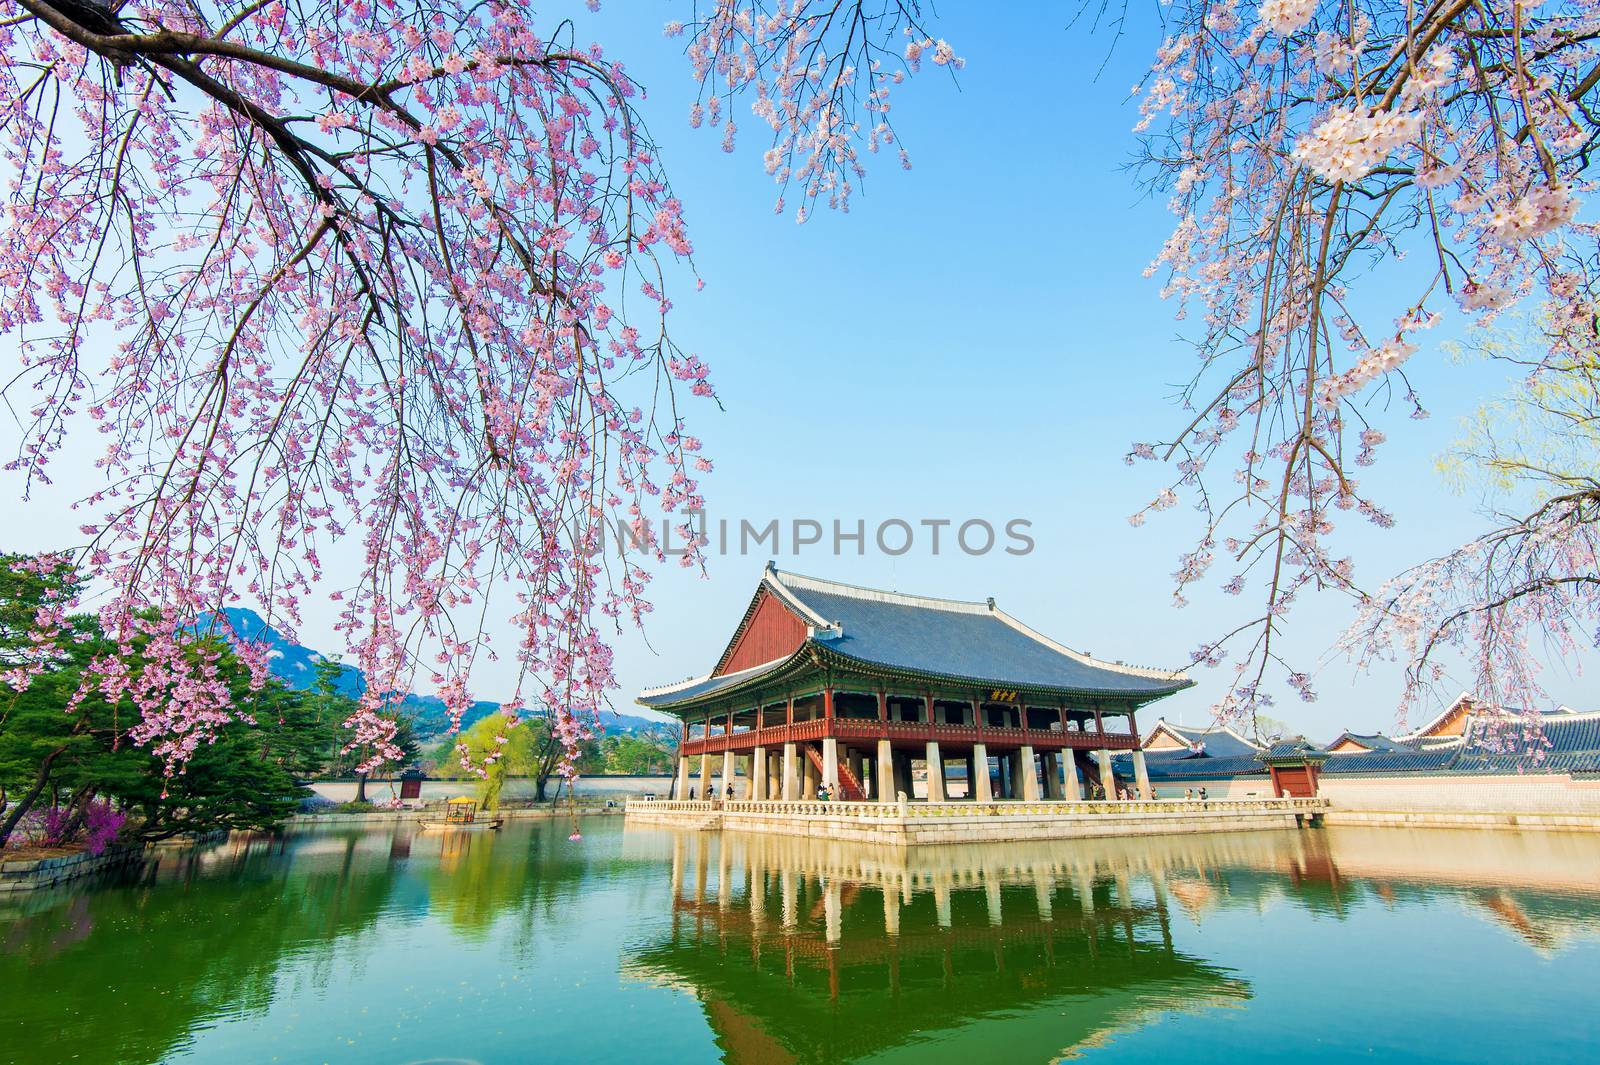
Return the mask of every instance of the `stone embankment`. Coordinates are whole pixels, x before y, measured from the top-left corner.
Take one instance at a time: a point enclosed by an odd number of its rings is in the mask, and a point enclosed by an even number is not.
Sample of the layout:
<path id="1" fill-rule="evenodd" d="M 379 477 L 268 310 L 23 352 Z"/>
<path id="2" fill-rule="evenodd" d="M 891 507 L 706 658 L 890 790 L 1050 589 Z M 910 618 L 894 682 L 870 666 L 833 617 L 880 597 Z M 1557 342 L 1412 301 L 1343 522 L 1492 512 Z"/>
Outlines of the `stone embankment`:
<path id="1" fill-rule="evenodd" d="M 0 860 L 0 896 L 44 889 L 72 880 L 124 867 L 142 859 L 145 849 L 139 845 L 109 847 L 99 855 L 92 855 L 85 851 L 42 857 L 29 857 Z"/>

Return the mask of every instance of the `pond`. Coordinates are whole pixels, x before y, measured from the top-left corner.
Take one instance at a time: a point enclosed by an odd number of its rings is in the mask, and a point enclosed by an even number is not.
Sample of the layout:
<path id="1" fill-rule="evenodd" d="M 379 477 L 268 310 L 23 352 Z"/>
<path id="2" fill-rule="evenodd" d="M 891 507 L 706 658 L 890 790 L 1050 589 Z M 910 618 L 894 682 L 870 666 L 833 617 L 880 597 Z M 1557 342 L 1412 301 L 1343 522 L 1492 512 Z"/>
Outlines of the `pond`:
<path id="1" fill-rule="evenodd" d="M 417 834 L 407 825 L 379 831 L 300 830 L 169 856 L 129 881 L 0 904 L 0 1060 L 42 1063 L 791 1062 L 1183 1062 L 1405 1060 L 1480 1062 L 1593 1060 L 1600 1032 L 1600 839 L 1594 836 L 1355 829 L 919 849 L 908 854 L 823 840 L 683 833 L 591 818 L 573 843 L 566 822 L 511 822 L 501 833 Z"/>

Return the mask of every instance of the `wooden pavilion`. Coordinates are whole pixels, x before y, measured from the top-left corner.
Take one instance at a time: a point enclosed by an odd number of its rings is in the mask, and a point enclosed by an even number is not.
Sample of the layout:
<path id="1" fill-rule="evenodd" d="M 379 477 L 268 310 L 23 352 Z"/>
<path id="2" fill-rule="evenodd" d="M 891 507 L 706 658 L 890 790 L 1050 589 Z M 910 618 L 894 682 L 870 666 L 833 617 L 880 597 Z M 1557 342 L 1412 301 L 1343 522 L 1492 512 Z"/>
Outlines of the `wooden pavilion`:
<path id="1" fill-rule="evenodd" d="M 640 693 L 639 704 L 679 717 L 683 723 L 674 798 L 690 797 L 693 758 L 700 758 L 698 797 L 790 801 L 813 798 L 825 785 L 838 800 L 892 802 L 915 796 L 914 763 L 926 770 L 925 799 L 947 802 L 951 762 L 965 763 L 966 797 L 982 803 L 1001 798 L 1078 800 L 1100 794 L 1115 797 L 1120 783 L 1150 794 L 1135 713 L 1138 707 L 1192 685 L 1185 675 L 1100 660 L 1057 644 L 986 602 L 955 601 L 880 591 L 783 572 L 769 562 L 743 619 L 710 674 Z M 1110 756 L 1131 751 L 1134 780 L 1116 781 Z"/>

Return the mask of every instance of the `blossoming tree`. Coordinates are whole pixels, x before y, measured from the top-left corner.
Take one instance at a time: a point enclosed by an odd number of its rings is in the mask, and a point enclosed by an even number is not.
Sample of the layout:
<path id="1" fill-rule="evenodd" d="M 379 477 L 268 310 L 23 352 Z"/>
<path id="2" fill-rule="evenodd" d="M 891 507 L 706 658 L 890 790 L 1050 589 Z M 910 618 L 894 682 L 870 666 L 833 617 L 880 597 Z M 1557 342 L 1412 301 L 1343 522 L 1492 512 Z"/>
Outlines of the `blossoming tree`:
<path id="1" fill-rule="evenodd" d="M 459 721 L 474 660 L 493 653 L 477 622 L 492 605 L 512 620 L 524 683 L 507 714 L 534 700 L 560 710 L 558 729 L 578 737 L 612 677 L 600 622 L 645 612 L 641 561 L 598 552 L 607 512 L 646 525 L 647 513 L 698 503 L 699 442 L 684 429 L 679 402 L 712 393 L 703 362 L 675 347 L 667 327 L 671 265 L 691 254 L 680 211 L 635 108 L 636 86 L 598 47 L 577 47 L 571 25 L 539 25 L 529 4 L 370 0 L 339 3 L 8 0 L 0 30 L 0 144 L 7 178 L 0 274 L 0 327 L 22 351 L 23 369 L 7 395 L 27 395 L 28 433 L 12 465 L 31 481 L 49 477 L 69 432 L 88 421 L 102 433 L 104 485 L 88 499 L 87 548 L 70 560 L 81 579 L 109 590 L 100 607 L 102 627 L 126 647 L 146 635 L 145 664 L 135 673 L 114 653 L 95 662 L 94 683 L 108 700 L 131 696 L 141 713 L 130 734 L 176 769 L 237 712 L 213 667 L 184 653 L 193 626 L 238 599 L 252 600 L 291 633 L 308 595 L 332 593 L 353 659 L 370 680 L 362 708 L 347 722 L 356 745 L 392 759 L 393 720 L 379 712 L 390 694 L 432 685 Z M 7 674 L 18 685 L 50 658 L 50 619 L 43 617 L 35 662 Z M 240 648 L 262 679 L 264 649 Z"/>
<path id="2" fill-rule="evenodd" d="M 599 621 L 643 616 L 646 566 L 596 554 L 607 510 L 620 510 L 647 536 L 646 511 L 699 503 L 696 474 L 708 468 L 677 407 L 684 393 L 710 395 L 704 363 L 671 342 L 667 285 L 691 247 L 624 70 L 565 25 L 543 26 L 527 1 L 359 0 L 346 4 L 9 0 L 0 28 L 0 125 L 9 181 L 0 269 L 0 327 L 21 343 L 31 422 L 15 468 L 44 479 L 71 426 L 87 418 L 103 432 L 105 482 L 75 568 L 112 591 L 101 612 L 108 633 L 147 636 L 148 663 L 133 675 L 110 655 L 96 665 L 103 692 L 134 696 L 143 713 L 133 732 L 175 767 L 234 712 L 204 660 L 182 653 L 188 623 L 244 596 L 290 632 L 314 589 L 334 586 L 353 660 L 373 679 L 351 739 L 385 752 L 384 697 L 424 675 L 459 715 L 486 610 L 509 597 L 524 682 L 507 714 L 531 698 L 566 710 L 557 727 L 574 742 L 612 677 Z M 1170 193 L 1178 225 L 1152 268 L 1199 326 L 1189 422 L 1129 456 L 1173 461 L 1176 475 L 1149 510 L 1195 501 L 1204 531 L 1177 574 L 1179 596 L 1225 555 L 1227 591 L 1260 593 L 1253 619 L 1199 651 L 1214 663 L 1241 644 L 1224 711 L 1252 713 L 1275 664 L 1309 698 L 1306 670 L 1283 660 L 1278 639 L 1288 609 L 1307 587 L 1355 592 L 1364 608 L 1352 641 L 1364 655 L 1405 654 L 1414 688 L 1437 678 L 1436 647 L 1470 641 L 1482 691 L 1492 699 L 1534 684 L 1526 643 L 1539 632 L 1573 643 L 1596 616 L 1592 484 L 1555 495 L 1498 534 L 1527 564 L 1518 578 L 1487 583 L 1497 554 L 1474 544 L 1364 595 L 1331 543 L 1339 513 L 1390 522 L 1356 477 L 1383 441 L 1380 409 L 1397 396 L 1421 416 L 1403 369 L 1421 333 L 1452 307 L 1483 321 L 1525 297 L 1543 300 L 1547 336 L 1530 378 L 1593 358 L 1594 230 L 1579 219 L 1599 72 L 1592 0 L 1541 7 L 1501 0 L 1412 3 L 1174 0 L 1167 38 L 1140 93 L 1148 177 Z M 890 149 L 908 166 L 889 118 L 891 90 L 924 65 L 961 66 L 914 0 L 713 0 L 672 25 L 704 91 L 689 120 L 718 127 L 731 149 L 742 104 L 771 135 L 764 164 L 801 220 L 817 204 L 846 209 L 868 154 Z M 41 616 L 33 663 L 7 664 L 18 685 L 51 654 L 51 616 Z M 1381 311 L 1354 297 L 1363 271 L 1386 277 Z M 360 544 L 351 561 L 328 554 L 339 541 Z"/>
<path id="3" fill-rule="evenodd" d="M 105 443 L 82 551 L 38 562 L 101 590 L 100 621 L 121 651 L 97 657 L 83 691 L 139 707 L 128 733 L 175 771 L 239 715 L 211 657 L 195 652 L 195 629 L 228 625 L 220 609 L 246 599 L 291 637 L 309 596 L 332 594 L 352 659 L 369 680 L 346 750 L 372 751 L 369 768 L 398 757 L 388 699 L 415 686 L 434 687 L 458 724 L 475 660 L 495 653 L 482 629 L 486 610 L 510 617 L 522 684 L 505 708 L 509 728 L 530 701 L 558 710 L 553 728 L 572 751 L 614 681 L 603 626 L 644 616 L 653 512 L 677 513 L 700 505 L 697 477 L 709 468 L 679 402 L 712 395 L 705 364 L 670 339 L 668 284 L 690 271 L 684 221 L 636 106 L 640 94 L 622 66 L 526 1 L 382 0 L 297 4 L 281 0 L 6 0 L 0 23 L 0 140 L 6 175 L 0 328 L 20 349 L 23 367 L 6 392 L 29 418 L 12 468 L 30 485 L 49 478 L 71 433 L 92 424 Z M 837 180 L 844 96 L 808 98 L 794 71 L 762 110 L 812 162 L 795 174 L 808 199 L 849 195 Z M 713 94 L 757 84 L 729 59 L 752 47 L 750 11 L 717 3 L 693 61 Z M 62 653 L 68 601 L 40 609 L 30 652 L 4 664 L 6 680 L 23 688 Z M 877 19 L 868 50 L 898 49 L 899 17 Z M 634 527 L 623 552 L 602 550 L 612 515 Z M 261 684 L 267 650 L 230 633 Z M 779 20 L 793 34 L 806 34 L 816 14 L 802 3 Z"/>
<path id="4" fill-rule="evenodd" d="M 1426 412 L 1404 375 L 1421 333 L 1453 310 L 1482 325 L 1523 298 L 1541 303 L 1545 326 L 1527 376 L 1572 380 L 1572 368 L 1593 361 L 1595 230 L 1577 216 L 1594 137 L 1600 10 L 1588 3 L 1452 2 L 1401 5 L 1268 0 L 1255 4 L 1181 3 L 1141 98 L 1148 160 L 1180 220 L 1152 270 L 1165 272 L 1168 292 L 1199 317 L 1200 371 L 1187 395 L 1194 417 L 1173 437 L 1135 448 L 1135 456 L 1176 460 L 1177 478 L 1156 509 L 1187 495 L 1205 516 L 1205 534 L 1177 573 L 1179 595 L 1225 557 L 1227 591 L 1259 590 L 1261 611 L 1241 629 L 1204 647 L 1199 657 L 1216 662 L 1230 641 L 1245 644 L 1224 709 L 1245 713 L 1262 704 L 1265 671 L 1281 662 L 1289 684 L 1312 696 L 1305 670 L 1281 661 L 1276 641 L 1291 603 L 1307 587 L 1352 591 L 1361 605 L 1347 645 L 1364 659 L 1397 654 L 1409 663 L 1407 698 L 1446 676 L 1441 648 L 1466 650 L 1476 690 L 1487 702 L 1537 705 L 1534 640 L 1551 640 L 1559 650 L 1592 643 L 1598 599 L 1594 481 L 1542 499 L 1533 512 L 1367 593 L 1357 585 L 1353 562 L 1333 548 L 1334 519 L 1342 512 L 1387 527 L 1391 517 L 1361 489 L 1358 476 L 1385 438 L 1379 422 L 1393 399 L 1419 418 Z"/>
<path id="5" fill-rule="evenodd" d="M 1594 365 L 1596 232 L 1578 213 L 1591 151 L 1600 126 L 1600 8 L 1590 0 L 1542 4 L 1511 0 L 1438 0 L 1399 4 L 1355 0 L 1175 0 L 1164 8 L 1168 33 L 1138 96 L 1146 178 L 1168 195 L 1178 223 L 1151 268 L 1196 327 L 1198 370 L 1186 394 L 1187 420 L 1165 439 L 1137 445 L 1128 458 L 1170 461 L 1175 478 L 1133 522 L 1189 499 L 1202 515 L 1202 533 L 1177 570 L 1176 601 L 1221 563 L 1225 592 L 1258 596 L 1246 622 L 1207 641 L 1195 658 L 1216 665 L 1232 653 L 1234 678 L 1218 707 L 1225 716 L 1250 716 L 1267 701 L 1271 670 L 1307 699 L 1314 695 L 1306 666 L 1283 658 L 1280 636 L 1290 607 L 1307 588 L 1351 593 L 1360 607 L 1346 644 L 1363 660 L 1396 655 L 1408 661 L 1407 701 L 1445 677 L 1441 648 L 1464 649 L 1485 701 L 1533 704 L 1539 694 L 1530 642 L 1549 638 L 1558 651 L 1593 642 L 1600 611 L 1595 525 L 1600 503 L 1592 457 L 1581 482 L 1547 494 L 1483 538 L 1366 591 L 1332 535 L 1341 514 L 1387 527 L 1391 515 L 1361 488 L 1359 475 L 1386 438 L 1381 423 L 1390 405 L 1426 416 L 1404 373 L 1421 334 L 1452 310 L 1481 325 L 1522 299 L 1541 303 L 1546 327 L 1526 375 L 1593 388 L 1573 367 Z M 903 76 L 878 34 L 887 25 L 900 32 L 903 62 L 959 63 L 951 47 L 919 23 L 916 3 L 864 0 L 852 3 L 720 3 L 691 27 L 690 57 L 713 97 L 711 117 L 745 89 L 774 133 L 767 170 L 807 191 L 800 215 L 820 197 L 846 207 L 859 144 L 871 150 L 894 141 L 885 94 Z"/>

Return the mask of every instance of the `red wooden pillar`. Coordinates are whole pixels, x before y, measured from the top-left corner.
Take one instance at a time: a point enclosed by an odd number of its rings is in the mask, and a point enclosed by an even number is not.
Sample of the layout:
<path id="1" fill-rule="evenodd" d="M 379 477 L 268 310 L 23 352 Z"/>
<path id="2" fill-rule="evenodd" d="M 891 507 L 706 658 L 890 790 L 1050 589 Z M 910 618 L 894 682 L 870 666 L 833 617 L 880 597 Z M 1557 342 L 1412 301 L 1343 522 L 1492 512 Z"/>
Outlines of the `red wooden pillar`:
<path id="1" fill-rule="evenodd" d="M 1096 706 L 1093 711 L 1097 733 L 1103 735 L 1104 731 L 1102 716 L 1100 708 Z"/>
<path id="2" fill-rule="evenodd" d="M 931 736 L 935 723 L 934 702 L 931 693 L 925 693 L 924 699 L 926 723 Z"/>
<path id="3" fill-rule="evenodd" d="M 887 699 L 886 692 L 880 689 L 878 696 L 878 717 L 881 724 L 887 722 L 888 718 Z"/>
<path id="4" fill-rule="evenodd" d="M 830 733 L 834 716 L 834 691 L 830 686 L 824 688 L 823 692 L 824 702 L 824 718 L 827 723 L 827 727 Z"/>
<path id="5" fill-rule="evenodd" d="M 1130 709 L 1127 716 L 1129 731 L 1136 741 L 1135 746 L 1138 746 L 1139 732 L 1136 722 L 1135 710 Z"/>

